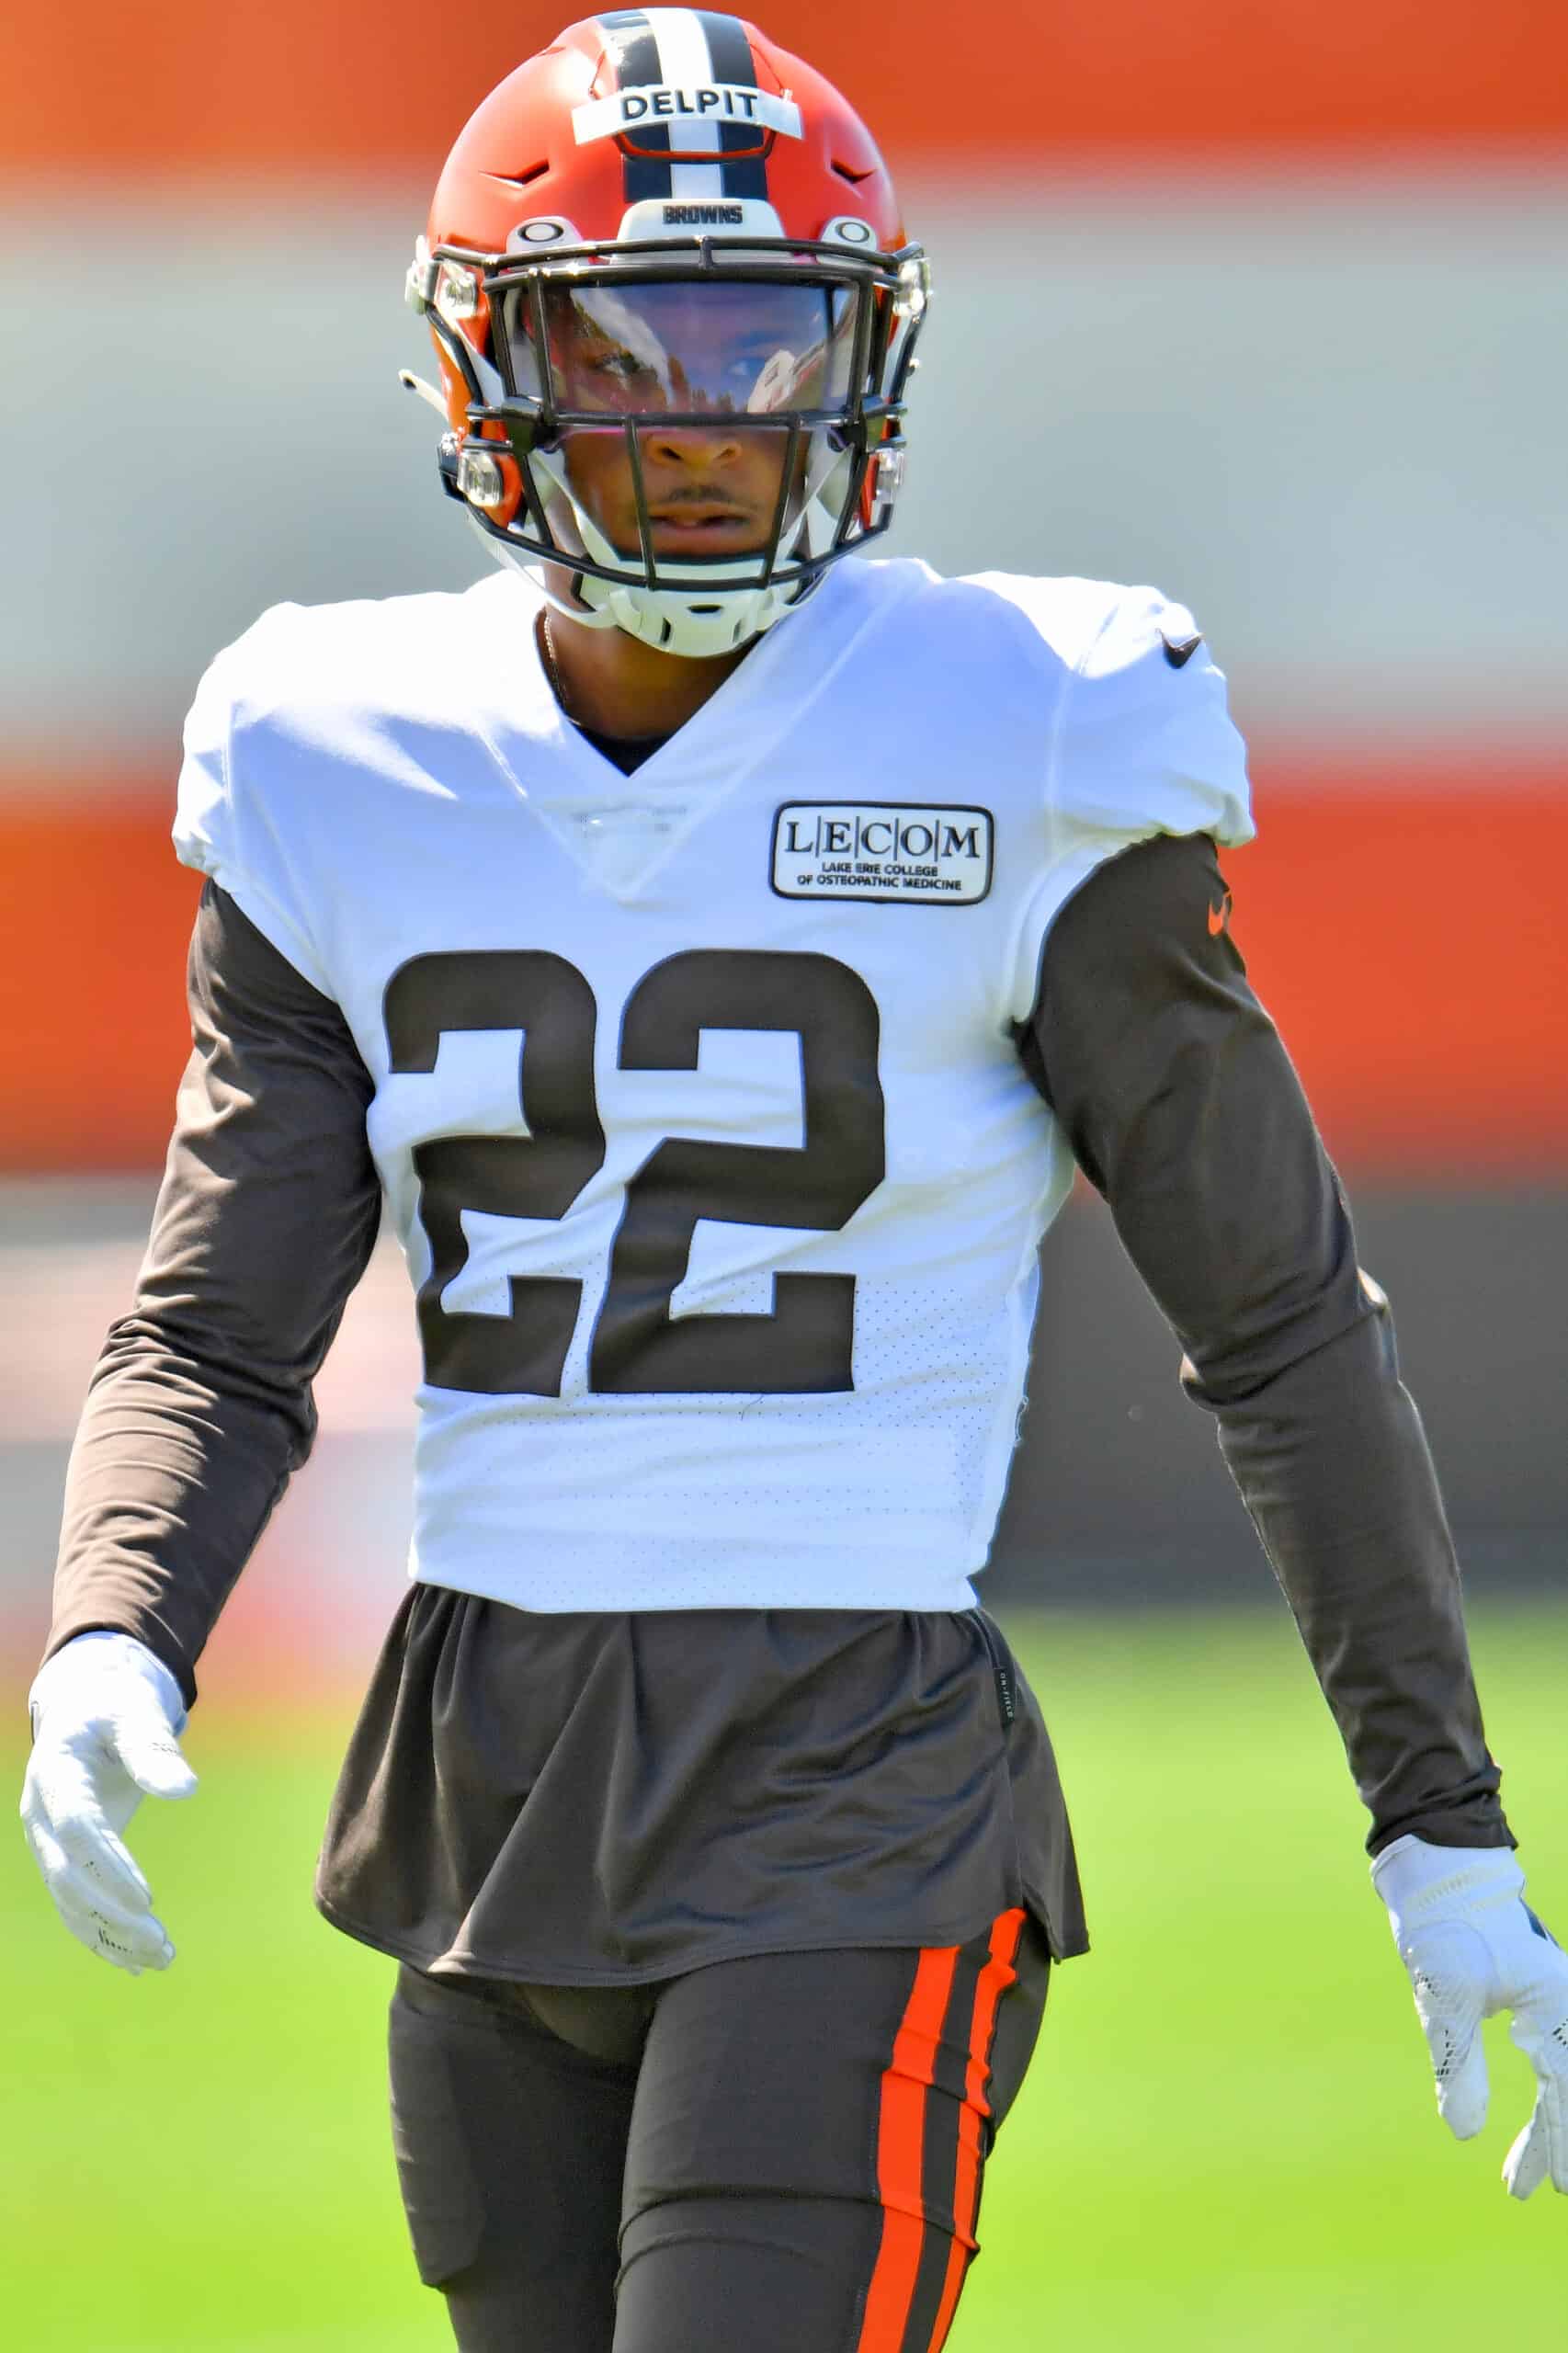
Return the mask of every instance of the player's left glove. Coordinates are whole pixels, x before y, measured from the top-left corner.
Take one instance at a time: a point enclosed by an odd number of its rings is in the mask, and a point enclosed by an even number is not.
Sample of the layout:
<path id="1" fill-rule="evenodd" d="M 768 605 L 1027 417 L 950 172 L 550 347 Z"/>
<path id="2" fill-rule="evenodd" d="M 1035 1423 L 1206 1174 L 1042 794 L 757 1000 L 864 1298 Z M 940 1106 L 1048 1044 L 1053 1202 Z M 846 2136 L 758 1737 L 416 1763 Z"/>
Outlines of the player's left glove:
<path id="1" fill-rule="evenodd" d="M 1395 1943 L 1411 1976 L 1417 2013 L 1431 2052 L 1440 2115 L 1460 2140 L 1474 2136 L 1485 2121 L 1488 2097 L 1487 2070 L 1480 2027 L 1483 2018 L 1512 2012 L 1511 2040 L 1529 2058 L 1540 2085 L 1531 2119 L 1508 2151 L 1502 2175 L 1511 2195 L 1525 2200 L 1548 2175 L 1558 2190 L 1568 2193 L 1568 1958 L 1523 1899 L 1524 1873 L 1509 1849 L 1437 1847 L 1408 1834 L 1391 1844 L 1372 1863 L 1372 1880 L 1389 1909 Z"/>

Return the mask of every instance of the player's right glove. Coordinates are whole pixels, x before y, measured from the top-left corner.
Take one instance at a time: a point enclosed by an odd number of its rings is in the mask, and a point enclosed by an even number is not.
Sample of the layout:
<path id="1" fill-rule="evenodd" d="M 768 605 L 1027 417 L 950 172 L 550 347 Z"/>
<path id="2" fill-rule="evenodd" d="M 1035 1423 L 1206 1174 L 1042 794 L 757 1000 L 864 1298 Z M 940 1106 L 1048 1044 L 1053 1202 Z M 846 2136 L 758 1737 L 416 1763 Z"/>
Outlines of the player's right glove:
<path id="1" fill-rule="evenodd" d="M 19 1808 L 29 1844 L 64 1924 L 91 1951 L 132 1973 L 167 1967 L 176 1951 L 152 1908 L 150 1888 L 120 1837 L 144 1793 L 170 1798 L 187 1797 L 198 1783 L 176 1742 L 187 1717 L 173 1674 L 143 1644 L 123 1632 L 92 1631 L 75 1637 L 46 1662 L 28 1694 L 34 1740 Z"/>
<path id="2" fill-rule="evenodd" d="M 1434 2063 L 1439 2112 L 1458 2139 L 1468 2139 L 1482 2130 L 1488 2106 L 1487 2067 L 1479 2028 L 1483 2018 L 1512 2012 L 1511 2040 L 1528 2058 L 1538 2079 L 1533 2115 L 1508 2151 L 1502 2176 L 1511 2195 L 1524 2200 L 1548 2177 L 1559 2191 L 1568 2192 L 1568 1958 L 1523 1899 L 1525 1875 L 1509 1849 L 1437 1847 L 1411 1834 L 1394 1840 L 1372 1863 L 1373 1882 L 1388 1906 L 1395 1943 L 1411 1976 L 1417 2012 Z"/>

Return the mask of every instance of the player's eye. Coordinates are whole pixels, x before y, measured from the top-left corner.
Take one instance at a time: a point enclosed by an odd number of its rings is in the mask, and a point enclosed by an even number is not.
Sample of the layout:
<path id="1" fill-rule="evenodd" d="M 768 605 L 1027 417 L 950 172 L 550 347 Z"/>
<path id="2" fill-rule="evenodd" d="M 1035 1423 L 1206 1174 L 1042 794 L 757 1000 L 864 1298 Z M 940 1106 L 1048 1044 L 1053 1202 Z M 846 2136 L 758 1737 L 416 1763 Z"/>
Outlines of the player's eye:
<path id="1" fill-rule="evenodd" d="M 652 377 L 654 371 L 626 349 L 604 354 L 588 363 L 592 371 L 616 382 L 630 382 Z"/>
<path id="2" fill-rule="evenodd" d="M 659 371 L 626 347 L 602 346 L 574 354 L 560 374 L 569 402 L 574 396 L 584 406 L 622 409 L 661 405 Z"/>

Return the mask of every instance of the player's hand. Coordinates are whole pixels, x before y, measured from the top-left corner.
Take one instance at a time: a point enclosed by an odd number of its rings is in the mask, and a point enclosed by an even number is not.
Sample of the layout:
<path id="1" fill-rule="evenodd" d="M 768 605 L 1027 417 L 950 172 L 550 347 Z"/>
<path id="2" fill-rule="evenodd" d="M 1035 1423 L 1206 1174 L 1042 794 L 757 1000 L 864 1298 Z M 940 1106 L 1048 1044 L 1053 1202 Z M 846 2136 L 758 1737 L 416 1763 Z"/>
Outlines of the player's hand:
<path id="1" fill-rule="evenodd" d="M 1540 2086 L 1532 2116 L 1507 2153 L 1502 2176 L 1511 2195 L 1524 2200 L 1549 2176 L 1557 2190 L 1568 2193 L 1568 1958 L 1523 1900 L 1524 1875 L 1512 1852 L 1505 1848 L 1441 1847 L 1407 1834 L 1389 1846 L 1371 1865 L 1374 1882 L 1388 1907 L 1396 1945 L 1412 1978 L 1417 2013 L 1433 2058 L 1439 2112 L 1458 2139 L 1472 2138 L 1486 2120 L 1489 2086 L 1480 2021 L 1501 2012 L 1512 2012 L 1511 2040 L 1529 2058 Z"/>
<path id="2" fill-rule="evenodd" d="M 153 1908 L 149 1885 L 121 1839 L 143 1793 L 176 1799 L 192 1793 L 197 1779 L 177 1746 L 187 1716 L 174 1676 L 144 1645 L 127 1634 L 96 1631 L 75 1637 L 44 1664 L 28 1696 L 35 1738 L 19 1808 L 28 1842 L 64 1924 L 89 1950 L 134 1974 L 168 1966 L 176 1951 Z"/>

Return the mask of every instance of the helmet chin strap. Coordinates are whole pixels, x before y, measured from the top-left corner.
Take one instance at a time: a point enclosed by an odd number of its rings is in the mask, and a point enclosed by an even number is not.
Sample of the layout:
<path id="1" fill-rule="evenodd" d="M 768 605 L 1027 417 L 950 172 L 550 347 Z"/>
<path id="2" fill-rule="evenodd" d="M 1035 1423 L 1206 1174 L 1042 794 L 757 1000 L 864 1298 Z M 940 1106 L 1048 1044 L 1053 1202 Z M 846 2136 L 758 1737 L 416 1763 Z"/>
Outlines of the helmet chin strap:
<path id="1" fill-rule="evenodd" d="M 699 659 L 731 653 L 769 629 L 804 599 L 815 581 L 788 585 L 758 584 L 756 561 L 746 558 L 696 565 L 666 561 L 656 566 L 663 585 L 614 582 L 577 572 L 574 592 L 563 596 L 548 578 L 551 571 L 573 572 L 572 551 L 564 548 L 552 561 L 506 544 L 481 528 L 481 534 L 495 561 L 527 574 L 540 589 L 551 608 L 589 628 L 613 628 L 675 655 Z M 625 562 L 573 492 L 558 459 L 537 451 L 532 461 L 553 494 L 549 504 L 563 503 L 569 510 L 585 556 L 600 564 L 618 565 Z M 822 492 L 832 485 L 830 481 L 810 498 L 780 553 L 794 546 L 810 552 L 824 524 L 831 529 L 833 518 L 821 511 Z M 684 590 L 678 583 L 683 571 L 709 583 L 728 574 L 737 574 L 735 585 Z"/>

